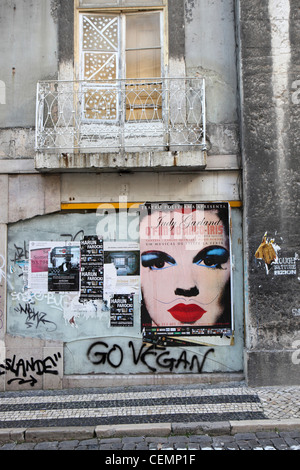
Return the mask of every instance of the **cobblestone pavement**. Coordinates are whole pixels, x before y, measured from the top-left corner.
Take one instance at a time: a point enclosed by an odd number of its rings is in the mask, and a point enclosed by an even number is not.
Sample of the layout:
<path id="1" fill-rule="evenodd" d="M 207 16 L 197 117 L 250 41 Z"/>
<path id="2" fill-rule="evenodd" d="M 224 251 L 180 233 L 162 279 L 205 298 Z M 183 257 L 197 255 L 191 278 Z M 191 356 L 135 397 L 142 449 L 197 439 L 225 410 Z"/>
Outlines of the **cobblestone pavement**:
<path id="1" fill-rule="evenodd" d="M 266 387 L 264 388 L 253 389 L 259 398 L 264 412 L 265 417 L 268 419 L 277 419 L 300 418 L 300 387 Z"/>
<path id="2" fill-rule="evenodd" d="M 112 438 L 94 438 L 82 440 L 73 440 L 33 443 L 28 442 L 24 443 L 9 443 L 1 446 L 0 450 L 83 450 L 122 451 L 139 450 L 152 452 L 163 451 L 178 451 L 178 452 L 206 450 L 231 450 L 235 451 L 244 450 L 264 450 L 266 451 L 300 450 L 300 431 L 287 431 L 283 432 L 267 431 L 259 432 L 238 433 L 232 436 L 228 435 L 213 436 L 205 435 L 157 437 L 134 437 Z"/>
<path id="3" fill-rule="evenodd" d="M 0 435 L 0 450 L 104 450 L 108 451 L 131 450 L 163 451 L 222 450 L 300 450 L 300 387 L 277 387 L 249 388 L 242 382 L 217 385 L 151 386 L 109 389 L 96 389 L 48 391 L 6 392 L 0 393 L 0 431 L 15 430 L 17 438 L 4 442 Z M 47 437 L 47 432 L 63 427 L 69 429 L 96 429 L 100 426 L 112 427 L 122 425 L 140 426 L 144 424 L 155 426 L 155 423 L 172 423 L 173 427 L 169 435 L 150 437 L 154 435 L 126 434 L 121 436 L 109 435 L 100 435 L 94 432 L 86 437 L 56 437 L 52 432 L 52 437 Z M 229 427 L 220 428 L 219 433 L 206 431 L 197 432 L 197 423 L 229 423 L 234 422 L 267 423 L 273 421 L 294 420 L 297 424 L 296 428 L 264 430 L 259 428 L 253 432 L 228 432 Z M 47 429 L 43 439 L 34 437 L 31 443 L 29 438 L 31 429 Z M 195 426 L 192 432 L 189 428 L 193 422 Z"/>

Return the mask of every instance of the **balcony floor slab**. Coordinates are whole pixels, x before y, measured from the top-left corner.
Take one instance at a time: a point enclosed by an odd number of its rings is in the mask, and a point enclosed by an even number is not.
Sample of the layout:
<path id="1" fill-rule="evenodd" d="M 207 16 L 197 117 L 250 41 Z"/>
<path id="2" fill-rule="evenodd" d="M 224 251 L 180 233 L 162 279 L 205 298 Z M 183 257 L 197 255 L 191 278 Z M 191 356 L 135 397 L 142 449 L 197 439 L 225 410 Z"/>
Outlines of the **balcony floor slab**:
<path id="1" fill-rule="evenodd" d="M 202 170 L 206 168 L 207 160 L 207 156 L 205 150 L 185 150 L 173 151 L 123 152 L 118 153 L 116 152 L 105 153 L 95 152 L 68 152 L 56 153 L 38 152 L 35 156 L 35 169 L 40 172 L 51 172 L 94 171 L 108 172 L 117 171 L 146 171 L 151 170 L 160 171 L 185 169 L 186 170 Z"/>

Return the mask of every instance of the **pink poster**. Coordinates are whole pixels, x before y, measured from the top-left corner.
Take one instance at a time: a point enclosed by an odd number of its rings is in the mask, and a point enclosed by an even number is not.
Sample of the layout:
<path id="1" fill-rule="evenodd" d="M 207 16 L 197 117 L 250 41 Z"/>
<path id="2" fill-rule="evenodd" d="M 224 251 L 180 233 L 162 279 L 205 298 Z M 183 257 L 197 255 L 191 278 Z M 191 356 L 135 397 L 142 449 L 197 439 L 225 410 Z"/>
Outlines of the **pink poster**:
<path id="1" fill-rule="evenodd" d="M 50 248 L 41 248 L 39 249 L 35 249 L 31 250 L 31 272 L 34 273 L 48 272 L 48 254 L 50 250 Z"/>
<path id="2" fill-rule="evenodd" d="M 142 330 L 146 338 L 151 339 L 166 336 L 179 339 L 183 337 L 188 338 L 207 335 L 230 335 L 232 328 L 231 295 L 231 264 L 229 224 L 229 203 L 149 203 L 141 206 L 140 215 L 141 288 L 142 294 Z"/>

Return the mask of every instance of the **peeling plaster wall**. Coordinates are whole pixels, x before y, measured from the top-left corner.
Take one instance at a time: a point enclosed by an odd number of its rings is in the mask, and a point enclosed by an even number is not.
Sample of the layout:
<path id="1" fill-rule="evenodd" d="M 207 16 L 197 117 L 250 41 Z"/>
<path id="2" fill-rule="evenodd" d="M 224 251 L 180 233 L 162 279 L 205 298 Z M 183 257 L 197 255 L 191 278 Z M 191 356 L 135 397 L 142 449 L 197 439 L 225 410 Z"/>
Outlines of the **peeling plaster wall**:
<path id="1" fill-rule="evenodd" d="M 125 352 L 128 340 L 119 330 L 113 337 L 101 312 L 83 312 L 78 310 L 77 325 L 70 322 L 71 305 L 66 309 L 59 303 L 63 296 L 55 295 L 45 298 L 29 299 L 27 308 L 25 283 L 26 275 L 25 262 L 29 241 L 43 239 L 57 240 L 66 229 L 66 219 L 70 225 L 68 232 L 74 234 L 83 228 L 92 230 L 82 213 L 63 214 L 60 207 L 62 202 L 117 202 L 121 195 L 133 201 L 156 200 L 229 200 L 240 201 L 240 187 L 239 154 L 233 0 L 225 0 L 220 3 L 209 0 L 170 0 L 168 6 L 169 26 L 169 76 L 207 76 L 207 99 L 210 148 L 208 158 L 208 171 L 192 172 L 186 168 L 184 172 L 175 167 L 173 174 L 162 170 L 145 172 L 141 165 L 140 172 L 121 173 L 112 171 L 108 174 L 98 171 L 71 173 L 64 169 L 56 174 L 39 174 L 34 165 L 36 86 L 38 80 L 74 79 L 74 0 L 54 0 L 11 2 L 3 0 L 0 7 L 0 55 L 4 65 L 0 70 L 0 149 L 2 200 L 0 215 L 0 362 L 7 364 L 7 375 L 0 375 L 0 389 L 37 388 L 61 388 L 64 373 L 99 373 L 99 368 L 92 366 L 86 355 L 87 343 L 103 336 L 113 347 L 114 341 L 120 342 Z M 242 243 L 241 209 L 236 207 L 233 211 L 233 248 L 235 259 L 233 276 L 235 285 L 234 304 L 236 319 L 235 345 L 217 349 L 205 366 L 208 372 L 238 372 L 243 366 Z M 38 383 L 18 382 L 10 366 L 13 358 L 20 367 L 30 364 L 34 370 L 51 368 L 56 374 L 41 375 Z M 113 2 L 82 1 L 81 5 L 111 6 Z M 132 363 L 125 362 L 122 372 L 132 373 Z M 137 352 L 140 345 L 140 333 L 135 326 Z M 130 3 L 149 6 L 149 0 L 139 0 Z M 127 5 L 131 2 L 115 0 L 114 5 Z M 32 328 L 31 318 L 36 318 L 39 328 Z M 192 348 L 199 358 L 203 357 L 203 351 Z M 165 5 L 164 0 L 155 0 L 153 4 L 160 6 Z M 178 347 L 171 351 L 177 358 L 181 351 Z M 134 372 L 149 372 L 139 365 Z M 52 321 L 58 326 L 54 333 L 51 329 Z M 51 322 L 44 321 L 44 313 Z M 20 309 L 20 298 L 24 309 Z M 109 367 L 105 372 L 113 372 Z"/>
<path id="2" fill-rule="evenodd" d="M 239 24 L 241 69 L 242 115 L 242 152 L 243 156 L 245 209 L 244 216 L 246 268 L 246 309 L 247 345 L 246 364 L 249 382 L 254 385 L 300 383 L 300 369 L 293 359 L 296 345 L 300 337 L 299 294 L 300 267 L 299 260 L 299 226 L 299 133 L 296 126 L 300 116 L 300 106 L 293 102 L 295 81 L 299 75 L 299 3 L 287 0 L 279 2 L 274 0 L 249 2 L 241 0 L 239 4 Z M 269 265 L 263 255 L 255 256 L 262 242 L 276 247 L 277 257 Z"/>
<path id="3" fill-rule="evenodd" d="M 32 350 L 32 356 L 43 363 L 47 358 L 47 366 L 57 366 L 60 371 L 59 376 L 53 378 L 52 386 L 60 384 L 59 379 L 62 375 L 62 357 L 64 365 L 63 373 L 67 375 L 102 374 L 142 374 L 154 372 L 158 374 L 169 373 L 184 374 L 188 373 L 196 375 L 200 373 L 194 360 L 191 368 L 191 357 L 197 357 L 200 365 L 203 360 L 203 373 L 219 372 L 234 373 L 241 371 L 243 362 L 242 276 L 241 239 L 242 235 L 241 212 L 238 208 L 232 211 L 232 222 L 235 228 L 232 240 L 234 260 L 233 281 L 236 288 L 233 301 L 235 314 L 235 341 L 219 338 L 209 339 L 217 343 L 210 348 L 207 336 L 202 347 L 192 345 L 157 349 L 145 344 L 141 341 L 140 302 L 138 291 L 134 297 L 134 322 L 132 326 L 111 326 L 109 319 L 110 315 L 106 304 L 100 300 L 80 303 L 75 292 L 36 292 L 28 287 L 28 277 L 25 269 L 28 258 L 29 242 L 44 240 L 46 244 L 50 241 L 66 243 L 71 239 L 78 242 L 86 235 L 98 233 L 103 235 L 103 220 L 97 212 L 60 213 L 47 216 L 40 216 L 10 225 L 8 230 L 7 277 L 7 356 L 10 360 L 15 354 L 17 362 L 20 357 L 30 360 L 30 346 Z M 173 370 L 172 366 L 181 356 L 180 367 Z M 132 240 L 136 240 L 136 233 L 133 229 L 127 233 L 132 235 Z M 138 215 L 132 212 L 129 224 L 133 222 Z M 115 233 L 119 234 L 120 219 L 117 220 Z M 14 389 L 18 384 L 7 384 L 7 389 Z M 162 354 L 160 361 L 154 358 Z M 14 377 L 11 372 L 6 379 Z M 36 388 L 41 387 L 41 383 L 35 384 Z M 210 354 L 204 362 L 205 354 Z M 33 369 L 32 376 L 36 376 Z M 46 373 L 43 379 L 47 380 Z"/>
<path id="4" fill-rule="evenodd" d="M 21 159 L 20 165 L 28 171 L 29 165 L 26 160 L 34 157 L 34 136 L 36 97 L 36 86 L 38 81 L 50 79 L 73 80 L 74 76 L 74 0 L 47 0 L 35 3 L 25 0 L 16 4 L 6 1 L 0 3 L 0 55 L 3 62 L 0 73 L 0 80 L 5 89 L 5 105 L 0 100 L 0 137 L 4 144 L 0 151 L 0 159 Z M 234 0 L 225 0 L 220 3 L 209 0 L 171 0 L 168 5 L 169 29 L 169 76 L 205 76 L 207 88 L 207 106 L 209 149 L 210 155 L 230 155 L 239 153 L 239 142 L 237 118 L 237 101 L 234 17 Z M 12 171 L 16 171 L 14 166 L 5 164 Z M 92 4 L 103 5 L 103 0 Z M 142 5 L 148 5 L 152 2 L 142 2 Z M 24 44 L 27 51 L 24 55 Z"/>
<path id="5" fill-rule="evenodd" d="M 206 85 L 207 117 L 207 132 L 210 145 L 209 154 L 239 154 L 238 96 L 237 87 L 237 67 L 235 27 L 235 7 L 234 0 L 224 0 L 220 1 L 208 0 L 185 0 L 185 58 L 187 75 L 205 77 Z"/>
<path id="6" fill-rule="evenodd" d="M 54 20 L 51 8 L 53 2 L 49 0 L 34 2 L 28 0 L 15 2 L 4 0 L 0 2 L 0 55 L 1 59 L 0 78 L 6 85 L 6 105 L 0 105 L 0 128 L 14 128 L 19 127 L 30 128 L 35 126 L 35 98 L 37 81 L 43 79 L 57 78 L 57 65 L 58 61 L 57 50 L 57 27 Z"/>
<path id="7" fill-rule="evenodd" d="M 37 174 L 33 175 L 16 175 L 0 174 L 1 192 L 0 223 L 7 224 L 31 218 L 37 215 L 43 215 L 59 211 L 61 207 L 60 184 L 60 177 L 56 175 L 41 175 Z"/>

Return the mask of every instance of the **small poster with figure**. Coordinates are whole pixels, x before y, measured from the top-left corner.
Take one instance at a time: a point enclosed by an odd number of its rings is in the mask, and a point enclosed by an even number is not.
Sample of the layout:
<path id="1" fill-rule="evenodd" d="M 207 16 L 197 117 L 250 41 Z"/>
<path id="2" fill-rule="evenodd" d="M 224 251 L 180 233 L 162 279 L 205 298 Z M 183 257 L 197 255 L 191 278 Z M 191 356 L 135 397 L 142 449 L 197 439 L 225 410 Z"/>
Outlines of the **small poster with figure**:
<path id="1" fill-rule="evenodd" d="M 79 282 L 80 260 L 80 249 L 78 244 L 65 243 L 63 244 L 55 244 L 48 253 L 48 292 L 70 292 L 79 291 Z"/>

